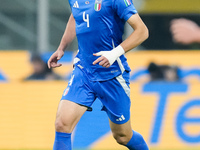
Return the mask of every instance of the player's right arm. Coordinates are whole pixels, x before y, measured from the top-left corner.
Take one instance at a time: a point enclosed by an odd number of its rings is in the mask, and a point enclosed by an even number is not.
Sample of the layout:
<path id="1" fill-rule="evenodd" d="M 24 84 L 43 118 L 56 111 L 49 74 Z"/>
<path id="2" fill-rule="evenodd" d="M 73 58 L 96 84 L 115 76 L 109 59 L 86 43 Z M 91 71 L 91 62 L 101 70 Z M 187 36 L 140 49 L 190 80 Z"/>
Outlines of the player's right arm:
<path id="1" fill-rule="evenodd" d="M 48 66 L 49 68 L 53 68 L 62 66 L 62 64 L 56 62 L 61 59 L 64 54 L 64 52 L 67 46 L 72 42 L 76 35 L 75 26 L 75 20 L 72 14 L 71 15 L 69 19 L 64 33 L 59 46 L 58 48 L 52 55 L 49 59 L 48 62 Z"/>

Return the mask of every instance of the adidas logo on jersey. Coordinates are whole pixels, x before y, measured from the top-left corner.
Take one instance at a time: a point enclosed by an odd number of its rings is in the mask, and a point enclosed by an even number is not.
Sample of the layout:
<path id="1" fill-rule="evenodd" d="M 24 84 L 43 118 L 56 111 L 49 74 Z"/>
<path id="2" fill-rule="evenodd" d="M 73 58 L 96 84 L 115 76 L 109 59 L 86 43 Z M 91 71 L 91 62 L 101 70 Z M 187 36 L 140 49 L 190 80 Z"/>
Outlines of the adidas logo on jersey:
<path id="1" fill-rule="evenodd" d="M 125 120 L 125 117 L 123 115 L 119 118 L 115 120 L 117 121 L 121 121 Z"/>
<path id="2" fill-rule="evenodd" d="M 76 1 L 73 6 L 75 8 L 79 8 L 78 2 Z"/>

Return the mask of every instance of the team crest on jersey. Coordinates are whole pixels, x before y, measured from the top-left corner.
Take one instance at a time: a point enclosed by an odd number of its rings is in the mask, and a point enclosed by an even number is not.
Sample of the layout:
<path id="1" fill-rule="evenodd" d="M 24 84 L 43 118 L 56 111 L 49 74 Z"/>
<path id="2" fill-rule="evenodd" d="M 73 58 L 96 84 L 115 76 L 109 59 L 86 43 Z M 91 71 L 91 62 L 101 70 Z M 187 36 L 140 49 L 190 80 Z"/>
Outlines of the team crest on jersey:
<path id="1" fill-rule="evenodd" d="M 102 0 L 95 0 L 95 6 L 94 7 L 95 11 L 100 11 L 102 6 Z"/>

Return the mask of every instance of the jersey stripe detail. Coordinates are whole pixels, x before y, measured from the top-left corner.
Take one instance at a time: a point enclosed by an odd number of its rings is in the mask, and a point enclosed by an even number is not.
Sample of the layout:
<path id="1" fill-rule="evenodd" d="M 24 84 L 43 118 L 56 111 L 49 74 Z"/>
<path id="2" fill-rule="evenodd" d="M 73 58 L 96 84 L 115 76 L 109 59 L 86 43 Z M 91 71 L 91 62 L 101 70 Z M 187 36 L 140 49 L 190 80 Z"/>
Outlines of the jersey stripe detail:
<path id="1" fill-rule="evenodd" d="M 115 48 L 114 41 L 112 38 L 112 44 L 113 50 Z"/>
<path id="2" fill-rule="evenodd" d="M 122 73 L 126 70 L 125 69 L 120 59 L 121 58 L 117 58 L 117 61 L 119 66 Z"/>
<path id="3" fill-rule="evenodd" d="M 130 97 L 130 89 L 126 83 L 126 82 L 123 77 L 124 76 L 120 75 L 116 77 L 116 78 L 123 88 L 128 97 Z"/>

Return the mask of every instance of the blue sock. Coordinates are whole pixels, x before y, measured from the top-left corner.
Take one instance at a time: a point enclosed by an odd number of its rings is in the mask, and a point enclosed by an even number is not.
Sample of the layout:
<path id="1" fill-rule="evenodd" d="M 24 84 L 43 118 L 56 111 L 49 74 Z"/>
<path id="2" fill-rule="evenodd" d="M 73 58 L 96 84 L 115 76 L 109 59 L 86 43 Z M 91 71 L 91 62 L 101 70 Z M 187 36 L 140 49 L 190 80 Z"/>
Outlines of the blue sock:
<path id="1" fill-rule="evenodd" d="M 71 133 L 67 133 L 57 132 L 55 134 L 55 139 L 54 143 L 53 150 L 72 150 L 71 143 Z"/>
<path id="2" fill-rule="evenodd" d="M 141 134 L 140 134 L 135 131 L 133 131 L 133 135 L 131 139 L 126 146 L 128 148 L 130 149 L 128 150 L 149 150 L 149 149 Z"/>

